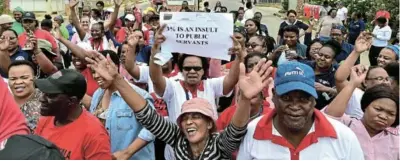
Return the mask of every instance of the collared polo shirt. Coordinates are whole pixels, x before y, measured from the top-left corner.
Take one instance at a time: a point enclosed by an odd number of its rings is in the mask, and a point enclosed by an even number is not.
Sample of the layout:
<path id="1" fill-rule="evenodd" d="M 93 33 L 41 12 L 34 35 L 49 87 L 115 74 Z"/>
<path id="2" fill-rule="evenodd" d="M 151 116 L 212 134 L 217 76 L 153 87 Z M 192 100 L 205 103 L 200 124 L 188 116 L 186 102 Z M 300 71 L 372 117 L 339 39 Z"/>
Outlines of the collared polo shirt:
<path id="1" fill-rule="evenodd" d="M 255 159 L 268 160 L 319 160 L 323 159 L 334 160 L 364 160 L 363 152 L 355 134 L 350 129 L 340 122 L 327 117 L 319 111 L 315 109 L 314 112 L 314 122 L 308 134 L 304 137 L 298 147 L 295 147 L 288 142 L 278 131 L 273 124 L 273 117 L 276 113 L 275 110 L 268 114 L 256 119 L 249 124 L 247 133 L 240 147 L 238 157 L 239 160 L 251 160 Z"/>

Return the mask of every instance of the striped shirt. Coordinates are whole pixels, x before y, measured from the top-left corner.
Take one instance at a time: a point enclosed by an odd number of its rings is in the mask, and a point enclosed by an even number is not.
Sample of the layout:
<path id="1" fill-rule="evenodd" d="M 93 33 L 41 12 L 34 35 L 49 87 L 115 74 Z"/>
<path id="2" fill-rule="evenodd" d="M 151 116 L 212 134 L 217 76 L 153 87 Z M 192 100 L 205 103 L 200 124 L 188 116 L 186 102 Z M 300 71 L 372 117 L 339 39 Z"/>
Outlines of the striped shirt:
<path id="1" fill-rule="evenodd" d="M 174 148 L 175 154 L 176 159 L 181 160 L 191 160 L 195 159 L 204 160 L 214 160 L 231 159 L 232 153 L 239 148 L 240 144 L 244 137 L 247 131 L 247 126 L 239 128 L 231 124 L 223 131 L 220 133 L 214 133 L 208 138 L 207 143 L 204 149 L 199 158 L 195 158 L 192 154 L 190 149 L 189 142 L 185 136 L 180 130 L 178 125 L 168 120 L 157 114 L 157 112 L 149 106 L 148 102 L 147 105 L 140 111 L 135 114 L 138 121 L 147 129 L 152 133 L 159 139 L 170 145 Z"/>

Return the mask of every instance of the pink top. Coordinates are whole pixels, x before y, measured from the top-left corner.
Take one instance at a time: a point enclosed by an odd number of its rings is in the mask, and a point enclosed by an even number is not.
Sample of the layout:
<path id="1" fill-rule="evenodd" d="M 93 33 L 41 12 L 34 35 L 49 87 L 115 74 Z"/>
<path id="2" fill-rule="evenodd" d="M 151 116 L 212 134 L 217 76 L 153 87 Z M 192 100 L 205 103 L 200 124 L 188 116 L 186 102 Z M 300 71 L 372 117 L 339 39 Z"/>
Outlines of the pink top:
<path id="1" fill-rule="evenodd" d="M 120 65 L 120 70 L 119 68 L 120 73 L 125 79 L 129 80 L 130 83 L 132 79 L 133 81 L 133 78 L 128 72 L 123 65 Z"/>
<path id="2" fill-rule="evenodd" d="M 361 121 L 355 118 L 351 118 L 346 114 L 339 118 L 335 118 L 343 123 L 351 129 L 356 135 L 361 145 L 366 160 L 400 160 L 399 143 L 399 129 L 390 127 L 386 129 L 380 133 L 371 138 L 365 127 Z"/>

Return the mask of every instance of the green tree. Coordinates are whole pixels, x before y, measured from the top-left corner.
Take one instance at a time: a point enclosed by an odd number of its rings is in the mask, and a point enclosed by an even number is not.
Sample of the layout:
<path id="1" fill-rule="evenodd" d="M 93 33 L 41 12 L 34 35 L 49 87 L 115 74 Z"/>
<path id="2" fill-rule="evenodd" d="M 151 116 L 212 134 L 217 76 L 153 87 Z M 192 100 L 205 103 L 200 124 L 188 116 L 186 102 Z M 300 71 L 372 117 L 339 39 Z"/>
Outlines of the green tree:
<path id="1" fill-rule="evenodd" d="M 391 15 L 389 26 L 392 28 L 393 34 L 394 37 L 398 32 L 399 28 L 399 1 L 397 0 L 328 0 L 333 7 L 336 2 L 342 1 L 349 11 L 349 15 L 356 11 L 362 13 L 364 16 L 364 21 L 365 19 L 367 25 L 367 29 L 372 30 L 373 30 L 373 27 L 370 22 L 374 19 L 376 12 L 380 9 L 383 4 L 386 11 L 387 10 Z M 315 4 L 321 5 L 325 0 L 310 0 L 310 3 Z"/>

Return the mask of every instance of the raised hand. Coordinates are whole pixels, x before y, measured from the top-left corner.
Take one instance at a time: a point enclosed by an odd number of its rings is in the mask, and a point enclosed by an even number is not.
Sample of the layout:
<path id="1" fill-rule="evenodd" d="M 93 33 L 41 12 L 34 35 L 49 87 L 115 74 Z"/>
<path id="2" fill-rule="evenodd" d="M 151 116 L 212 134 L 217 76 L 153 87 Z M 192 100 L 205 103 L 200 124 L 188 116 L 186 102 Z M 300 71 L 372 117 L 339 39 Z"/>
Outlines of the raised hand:
<path id="1" fill-rule="evenodd" d="M 155 42 L 153 47 L 156 46 L 156 48 L 159 48 L 162 43 L 165 42 L 166 39 L 164 35 L 163 36 L 163 32 L 165 28 L 165 27 L 168 25 L 164 24 L 160 27 L 159 31 L 158 29 L 155 35 Z"/>
<path id="2" fill-rule="evenodd" d="M 372 42 L 372 37 L 371 33 L 366 32 L 362 32 L 358 37 L 355 43 L 354 49 L 357 53 L 361 53 L 368 50 L 371 46 Z"/>
<path id="3" fill-rule="evenodd" d="M 132 31 L 134 29 L 129 29 L 130 32 L 128 36 L 127 41 L 128 45 L 132 48 L 134 48 L 138 45 L 139 39 Z"/>
<path id="4" fill-rule="evenodd" d="M 38 49 L 37 38 L 33 35 L 29 37 L 29 42 L 34 46 L 32 46 L 34 50 Z"/>
<path id="5" fill-rule="evenodd" d="M 2 37 L 0 40 L 0 51 L 7 51 L 10 43 L 10 38 L 8 37 Z"/>
<path id="6" fill-rule="evenodd" d="M 265 57 L 258 62 L 258 63 L 253 69 L 250 73 L 246 74 L 246 70 L 244 64 L 240 62 L 240 69 L 239 82 L 239 87 L 243 96 L 247 99 L 251 99 L 259 94 L 266 86 L 272 82 L 272 78 L 270 76 L 273 69 L 271 65 L 272 65 L 272 61 L 268 61 L 267 63 Z"/>
<path id="7" fill-rule="evenodd" d="M 121 6 L 124 0 L 114 0 L 114 4 L 117 6 Z"/>
<path id="8" fill-rule="evenodd" d="M 70 8 L 74 8 L 78 5 L 79 1 L 75 0 L 70 0 L 69 4 Z"/>
<path id="9" fill-rule="evenodd" d="M 229 52 L 232 56 L 233 54 L 235 55 L 241 60 L 243 60 L 244 56 L 245 58 L 244 46 L 241 44 L 240 43 L 234 36 L 231 36 L 231 38 L 233 42 L 233 46 L 229 49 Z"/>
<path id="10" fill-rule="evenodd" d="M 354 85 L 357 87 L 361 85 L 361 84 L 365 79 L 366 78 L 368 69 L 363 65 L 359 64 L 359 65 L 354 66 L 351 68 L 350 81 Z"/>
<path id="11" fill-rule="evenodd" d="M 113 81 L 119 74 L 118 73 L 118 69 L 114 63 L 112 61 L 109 55 L 107 55 L 107 58 L 105 57 L 101 54 L 97 52 L 92 58 L 87 57 L 84 59 L 88 62 L 87 66 L 93 70 L 98 74 L 104 79 L 109 81 Z"/>

